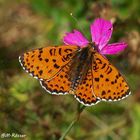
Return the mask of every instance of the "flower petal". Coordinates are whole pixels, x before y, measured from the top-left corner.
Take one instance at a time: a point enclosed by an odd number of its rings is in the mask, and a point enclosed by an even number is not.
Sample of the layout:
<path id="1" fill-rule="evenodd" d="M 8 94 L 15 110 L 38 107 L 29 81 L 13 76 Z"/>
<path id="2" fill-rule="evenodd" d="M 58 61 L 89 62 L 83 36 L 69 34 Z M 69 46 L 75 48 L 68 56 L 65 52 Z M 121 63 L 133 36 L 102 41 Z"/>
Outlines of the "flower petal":
<path id="1" fill-rule="evenodd" d="M 113 29 L 112 23 L 109 21 L 104 20 L 104 19 L 99 18 L 97 19 L 91 24 L 90 29 L 91 29 L 92 41 L 95 42 L 96 45 L 98 46 L 99 50 L 103 50 L 102 49 L 108 42 L 111 37 Z"/>
<path id="2" fill-rule="evenodd" d="M 127 46 L 127 44 L 123 42 L 119 42 L 121 43 L 115 43 L 106 45 L 100 52 L 102 54 L 108 54 L 109 55 L 116 54 L 124 50 Z"/>
<path id="3" fill-rule="evenodd" d="M 78 45 L 78 46 L 82 47 L 86 46 L 89 42 L 82 34 L 82 33 L 77 30 L 75 30 L 71 33 L 66 33 L 66 34 L 63 39 L 63 42 L 67 45 Z"/>

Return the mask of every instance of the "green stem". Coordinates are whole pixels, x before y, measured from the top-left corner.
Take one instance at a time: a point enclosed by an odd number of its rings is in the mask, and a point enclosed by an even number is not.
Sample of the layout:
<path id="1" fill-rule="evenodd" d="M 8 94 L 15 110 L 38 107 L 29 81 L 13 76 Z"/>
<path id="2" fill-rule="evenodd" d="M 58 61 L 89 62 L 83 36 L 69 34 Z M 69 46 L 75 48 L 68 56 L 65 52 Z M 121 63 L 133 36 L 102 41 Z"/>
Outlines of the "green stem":
<path id="1" fill-rule="evenodd" d="M 74 125 L 77 121 L 77 119 L 75 119 L 75 121 L 74 119 L 64 133 L 59 140 L 64 140 L 65 137 L 69 132 Z"/>
<path id="2" fill-rule="evenodd" d="M 68 133 L 69 133 L 71 129 L 79 119 L 80 117 L 80 115 L 85 108 L 85 106 L 80 104 L 79 102 L 78 104 L 77 111 L 77 115 L 75 119 L 73 120 L 64 133 L 59 140 L 64 140 L 64 139 Z"/>

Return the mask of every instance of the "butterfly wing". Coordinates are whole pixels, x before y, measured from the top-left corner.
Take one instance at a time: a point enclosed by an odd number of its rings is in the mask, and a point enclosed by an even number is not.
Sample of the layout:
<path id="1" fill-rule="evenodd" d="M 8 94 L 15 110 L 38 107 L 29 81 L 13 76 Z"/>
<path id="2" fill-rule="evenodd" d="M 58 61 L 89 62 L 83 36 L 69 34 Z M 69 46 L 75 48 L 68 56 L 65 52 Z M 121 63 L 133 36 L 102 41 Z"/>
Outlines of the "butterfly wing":
<path id="1" fill-rule="evenodd" d="M 70 66 L 69 68 L 69 64 L 68 64 L 62 68 L 61 72 L 60 72 L 49 81 L 47 80 L 40 81 L 41 85 L 48 93 L 52 94 L 61 95 L 59 94 L 63 95 L 69 93 L 70 89 L 71 81 L 69 79 L 69 74 L 68 74 Z"/>
<path id="2" fill-rule="evenodd" d="M 115 101 L 120 100 L 126 97 L 130 94 L 130 90 L 128 85 L 126 81 L 122 75 L 120 73 L 113 65 L 109 63 L 109 61 L 100 54 L 97 52 L 96 52 L 93 57 L 92 67 L 93 83 L 93 89 L 95 96 L 101 99 L 101 100 L 110 101 Z"/>
<path id="3" fill-rule="evenodd" d="M 75 51 L 76 52 L 79 49 L 78 46 L 63 46 L 53 47 L 49 46 L 51 47 L 47 47 L 33 50 L 23 54 L 19 57 L 19 60 L 24 69 L 34 77 L 41 80 L 48 80 L 55 76 L 56 74 L 60 72 L 63 67 L 64 66 L 69 63 L 69 62 L 73 56 Z"/>
<path id="4" fill-rule="evenodd" d="M 85 106 L 89 106 L 97 104 L 100 100 L 96 98 L 96 97 L 93 91 L 93 80 L 92 73 L 91 69 L 89 69 L 85 77 L 82 81 L 77 87 L 74 93 L 75 98 L 81 103 L 85 105 Z"/>

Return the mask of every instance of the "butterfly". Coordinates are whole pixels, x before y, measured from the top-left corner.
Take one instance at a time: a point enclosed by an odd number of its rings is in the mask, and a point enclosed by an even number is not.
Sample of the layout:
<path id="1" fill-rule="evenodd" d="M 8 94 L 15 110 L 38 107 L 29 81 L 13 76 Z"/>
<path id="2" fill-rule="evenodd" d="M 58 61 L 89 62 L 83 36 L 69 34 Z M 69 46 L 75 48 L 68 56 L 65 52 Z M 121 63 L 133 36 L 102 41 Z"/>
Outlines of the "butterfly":
<path id="1" fill-rule="evenodd" d="M 27 72 L 35 78 L 39 80 L 41 85 L 48 93 L 58 95 L 72 94 L 78 101 L 86 106 L 94 105 L 101 101 L 117 101 L 122 99 L 131 94 L 130 89 L 126 81 L 120 72 L 110 63 L 106 57 L 99 52 L 99 48 L 96 42 L 87 42 L 84 40 L 87 43 L 79 45 L 75 44 L 56 46 L 50 46 L 33 50 L 27 52 L 22 54 L 19 58 L 19 60 L 23 68 Z M 66 39 L 66 37 L 64 42 L 68 42 Z"/>

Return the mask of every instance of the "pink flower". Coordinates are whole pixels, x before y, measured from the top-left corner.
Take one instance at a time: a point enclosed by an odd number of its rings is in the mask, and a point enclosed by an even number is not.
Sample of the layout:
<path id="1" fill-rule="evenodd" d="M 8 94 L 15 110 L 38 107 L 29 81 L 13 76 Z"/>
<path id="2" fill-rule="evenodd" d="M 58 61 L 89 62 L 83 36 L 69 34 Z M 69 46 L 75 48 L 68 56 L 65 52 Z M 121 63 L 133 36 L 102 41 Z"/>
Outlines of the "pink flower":
<path id="1" fill-rule="evenodd" d="M 91 31 L 92 41 L 96 46 L 96 47 L 101 54 L 106 55 L 110 55 L 119 53 L 119 52 L 124 50 L 127 46 L 127 44 L 123 42 L 121 42 L 109 44 L 108 43 L 111 37 L 113 29 L 113 26 L 111 22 L 100 18 L 98 18 L 91 24 L 90 29 Z M 66 33 L 66 34 L 63 39 L 63 42 L 67 45 L 77 45 L 81 47 L 81 48 L 86 46 L 89 42 L 82 34 L 82 33 L 77 30 L 75 30 L 71 33 Z"/>

